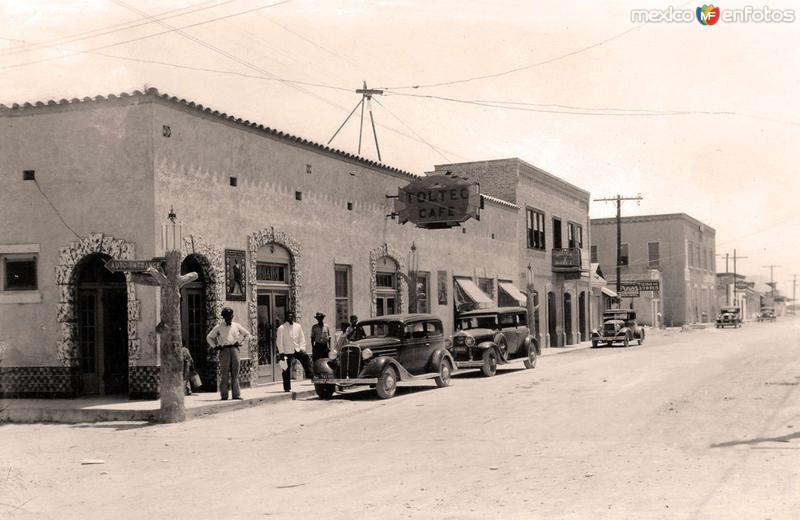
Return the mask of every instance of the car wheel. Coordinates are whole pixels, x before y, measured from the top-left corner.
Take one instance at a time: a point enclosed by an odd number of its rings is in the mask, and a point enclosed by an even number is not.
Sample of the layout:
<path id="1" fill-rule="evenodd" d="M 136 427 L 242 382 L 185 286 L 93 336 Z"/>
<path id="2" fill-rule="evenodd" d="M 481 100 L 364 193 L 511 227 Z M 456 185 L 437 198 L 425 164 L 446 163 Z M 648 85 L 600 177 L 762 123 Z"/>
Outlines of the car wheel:
<path id="1" fill-rule="evenodd" d="M 496 351 L 492 348 L 489 348 L 484 351 L 482 358 L 483 364 L 481 368 L 483 375 L 487 377 L 491 377 L 495 375 L 497 368 L 498 360 Z"/>
<path id="2" fill-rule="evenodd" d="M 537 359 L 536 350 L 534 344 L 530 343 L 528 347 L 527 357 L 524 361 L 524 365 L 526 369 L 532 369 L 536 367 Z"/>
<path id="3" fill-rule="evenodd" d="M 315 384 L 314 386 L 316 393 L 320 399 L 327 400 L 332 398 L 335 392 L 335 385 L 325 384 Z"/>
<path id="4" fill-rule="evenodd" d="M 641 337 L 639 338 L 639 342 L 638 342 L 640 346 L 644 343 L 645 339 L 645 332 L 642 328 L 641 333 Z"/>
<path id="5" fill-rule="evenodd" d="M 397 377 L 398 379 L 397 371 L 391 366 L 386 366 L 381 373 L 377 383 L 376 390 L 378 396 L 382 399 L 388 399 L 394 396 L 397 388 Z"/>
<path id="6" fill-rule="evenodd" d="M 452 366 L 451 362 L 449 358 L 445 357 L 441 361 L 439 369 L 439 375 L 434 379 L 437 387 L 445 387 L 449 386 L 452 370 Z"/>
<path id="7" fill-rule="evenodd" d="M 625 348 L 629 347 L 629 345 L 630 341 L 628 336 L 626 335 L 624 339 L 624 346 Z"/>

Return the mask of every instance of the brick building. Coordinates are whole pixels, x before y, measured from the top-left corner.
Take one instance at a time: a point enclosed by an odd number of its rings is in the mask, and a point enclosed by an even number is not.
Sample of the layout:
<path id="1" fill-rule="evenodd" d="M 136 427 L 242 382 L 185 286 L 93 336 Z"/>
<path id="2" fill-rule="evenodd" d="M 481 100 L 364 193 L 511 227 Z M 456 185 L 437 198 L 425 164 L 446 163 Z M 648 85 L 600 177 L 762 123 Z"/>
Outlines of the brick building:
<path id="1" fill-rule="evenodd" d="M 237 319 L 253 332 L 254 338 L 242 355 L 243 381 L 250 384 L 280 378 L 274 355 L 274 330 L 287 308 L 294 308 L 306 332 L 316 311 L 325 312 L 332 327 L 352 313 L 364 317 L 408 310 L 407 268 L 413 244 L 419 273 L 419 309 L 442 316 L 447 331 L 452 330 L 455 291 L 466 286 L 483 286 L 491 303 L 519 304 L 519 290 L 526 282 L 518 255 L 520 208 L 512 198 L 485 197 L 480 221 L 469 220 L 459 229 L 424 230 L 387 218 L 394 206 L 385 198 L 417 176 L 149 89 L 145 92 L 0 107 L 0 148 L 5 182 L 0 197 L 0 391 L 7 396 L 67 396 L 113 393 L 152 398 L 158 394 L 158 294 L 153 287 L 133 284 L 129 275 L 108 272 L 103 263 L 110 259 L 149 259 L 163 255 L 162 226 L 172 207 L 181 223 L 184 270 L 200 272 L 199 280 L 182 290 L 184 338 L 207 382 L 214 382 L 216 357 L 205 347 L 205 333 L 215 324 L 222 305 L 233 307 Z M 582 209 L 563 217 L 586 221 Z"/>
<path id="2" fill-rule="evenodd" d="M 480 183 L 482 192 L 515 204 L 520 210 L 516 216 L 516 232 L 519 249 L 517 256 L 517 278 L 526 285 L 533 284 L 539 309 L 535 318 L 535 329 L 543 345 L 554 347 L 573 344 L 587 340 L 591 330 L 590 318 L 591 294 L 590 266 L 588 256 L 589 232 L 589 192 L 575 186 L 518 158 L 435 165 L 436 173 L 449 171 Z M 501 258 L 509 253 L 499 250 L 496 258 Z"/>
<path id="3" fill-rule="evenodd" d="M 658 312 L 662 313 L 665 325 L 670 326 L 713 321 L 717 311 L 715 255 L 715 229 L 683 213 L 627 217 L 622 217 L 622 280 L 652 279 L 651 269 L 659 271 L 661 279 L 660 294 L 647 295 L 658 303 Z M 616 218 L 611 218 L 591 219 L 592 243 L 591 252 L 592 260 L 600 263 L 602 270 L 606 275 L 612 289 L 616 285 Z M 644 313 L 651 312 L 652 305 L 634 301 L 634 308 Z"/>

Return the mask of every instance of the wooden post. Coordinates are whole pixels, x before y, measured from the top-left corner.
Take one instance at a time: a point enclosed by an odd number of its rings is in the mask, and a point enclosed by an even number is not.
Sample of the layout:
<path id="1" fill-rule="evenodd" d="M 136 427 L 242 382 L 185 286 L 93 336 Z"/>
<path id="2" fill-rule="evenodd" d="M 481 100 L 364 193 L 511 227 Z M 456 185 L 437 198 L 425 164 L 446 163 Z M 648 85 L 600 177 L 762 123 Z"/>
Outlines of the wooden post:
<path id="1" fill-rule="evenodd" d="M 185 420 L 184 389 L 180 311 L 180 289 L 188 283 L 197 279 L 198 273 L 180 274 L 181 252 L 175 250 L 166 252 L 165 270 L 150 267 L 147 271 L 148 276 L 133 274 L 133 282 L 159 286 L 161 294 L 161 320 L 156 329 L 161 338 L 160 397 L 161 402 L 160 415 L 161 421 L 167 423 L 181 422 Z"/>

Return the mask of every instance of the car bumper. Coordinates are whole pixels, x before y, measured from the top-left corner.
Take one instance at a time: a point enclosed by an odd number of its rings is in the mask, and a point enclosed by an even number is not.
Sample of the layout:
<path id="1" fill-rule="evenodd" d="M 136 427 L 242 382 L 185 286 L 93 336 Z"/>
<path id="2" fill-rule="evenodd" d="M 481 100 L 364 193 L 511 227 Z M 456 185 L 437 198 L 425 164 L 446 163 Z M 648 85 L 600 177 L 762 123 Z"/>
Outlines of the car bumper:
<path id="1" fill-rule="evenodd" d="M 479 360 L 474 360 L 472 361 L 456 361 L 455 364 L 458 369 L 471 368 L 479 368 L 483 366 L 483 362 Z"/>
<path id="2" fill-rule="evenodd" d="M 362 385 L 377 384 L 377 378 L 337 378 L 315 377 L 311 380 L 315 384 L 330 384 L 346 386 L 349 385 Z"/>

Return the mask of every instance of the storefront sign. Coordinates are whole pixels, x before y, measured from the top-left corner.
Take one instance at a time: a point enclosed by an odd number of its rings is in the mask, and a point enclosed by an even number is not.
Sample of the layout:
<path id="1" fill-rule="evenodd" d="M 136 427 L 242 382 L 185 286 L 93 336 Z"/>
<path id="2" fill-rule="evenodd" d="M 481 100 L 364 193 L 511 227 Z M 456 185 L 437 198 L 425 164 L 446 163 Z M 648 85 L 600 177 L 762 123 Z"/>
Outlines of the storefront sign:
<path id="1" fill-rule="evenodd" d="M 159 269 L 164 260 L 156 258 L 152 260 L 117 260 L 113 259 L 106 262 L 105 267 L 112 272 L 139 272 L 144 273 L 151 267 L 155 269 Z"/>
<path id="2" fill-rule="evenodd" d="M 651 291 L 656 292 L 660 290 L 660 282 L 657 280 L 640 280 L 635 282 L 639 285 L 638 286 L 640 291 Z"/>
<path id="3" fill-rule="evenodd" d="M 552 267 L 555 269 L 581 269 L 581 249 L 577 248 L 554 248 L 552 251 Z"/>
<path id="4" fill-rule="evenodd" d="M 619 297 L 640 297 L 640 291 L 639 286 L 637 282 L 627 282 L 623 281 L 620 285 L 620 288 L 617 292 Z"/>
<path id="5" fill-rule="evenodd" d="M 441 228 L 457 226 L 470 218 L 479 219 L 480 201 L 479 184 L 443 175 L 431 175 L 399 188 L 395 206 L 395 211 L 401 224 L 411 222 L 422 228 Z"/>

